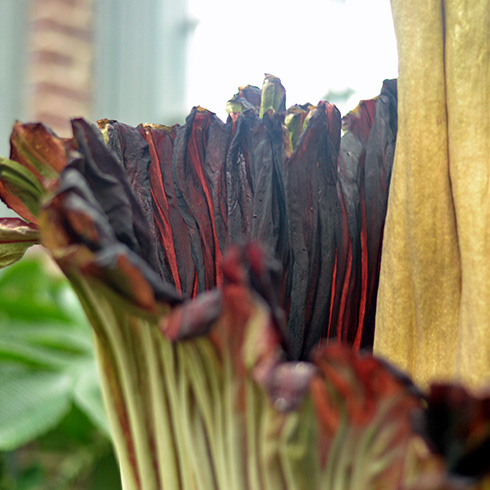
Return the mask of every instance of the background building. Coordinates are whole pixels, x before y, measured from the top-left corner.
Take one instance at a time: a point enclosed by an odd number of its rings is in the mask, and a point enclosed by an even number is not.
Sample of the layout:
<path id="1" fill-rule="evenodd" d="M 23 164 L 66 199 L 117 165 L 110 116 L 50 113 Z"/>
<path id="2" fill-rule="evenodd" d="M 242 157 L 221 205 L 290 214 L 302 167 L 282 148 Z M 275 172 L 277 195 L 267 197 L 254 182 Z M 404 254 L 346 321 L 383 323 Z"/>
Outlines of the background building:
<path id="1" fill-rule="evenodd" d="M 119 119 L 131 124 L 142 122 L 181 122 L 185 114 L 185 78 L 187 43 L 193 24 L 189 22 L 185 0 L 38 0 L 1 0 L 0 5 L 0 133 L 0 155 L 8 154 L 8 137 L 12 123 L 16 120 L 42 120 L 61 133 L 67 133 L 69 117 L 83 116 L 93 120 L 104 117 Z"/>

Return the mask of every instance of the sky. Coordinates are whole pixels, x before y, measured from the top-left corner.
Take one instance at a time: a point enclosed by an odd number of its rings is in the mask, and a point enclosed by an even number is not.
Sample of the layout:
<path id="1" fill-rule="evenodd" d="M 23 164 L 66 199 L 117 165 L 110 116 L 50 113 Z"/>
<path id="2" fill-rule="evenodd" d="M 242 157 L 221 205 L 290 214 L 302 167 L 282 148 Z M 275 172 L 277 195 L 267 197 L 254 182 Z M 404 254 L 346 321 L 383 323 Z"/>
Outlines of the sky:
<path id="1" fill-rule="evenodd" d="M 309 102 L 315 104 L 329 92 L 341 92 L 349 88 L 355 91 L 348 101 L 338 106 L 344 114 L 355 107 L 359 100 L 376 96 L 379 92 L 384 79 L 398 77 L 396 42 L 389 0 L 206 0 L 189 0 L 190 17 L 197 23 L 191 41 L 188 61 L 187 106 L 201 105 L 226 119 L 225 103 L 237 91 L 237 87 L 249 84 L 261 86 L 264 72 L 280 77 L 287 93 L 287 106 Z"/>

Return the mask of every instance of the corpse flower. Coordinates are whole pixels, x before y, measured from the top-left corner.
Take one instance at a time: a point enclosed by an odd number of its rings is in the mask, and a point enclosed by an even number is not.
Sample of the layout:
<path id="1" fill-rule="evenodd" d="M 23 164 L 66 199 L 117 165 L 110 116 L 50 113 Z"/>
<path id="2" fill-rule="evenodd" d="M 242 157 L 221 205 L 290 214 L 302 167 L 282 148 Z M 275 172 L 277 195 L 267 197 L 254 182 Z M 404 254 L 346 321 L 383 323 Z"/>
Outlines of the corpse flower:
<path id="1" fill-rule="evenodd" d="M 368 217 L 382 226 L 396 131 L 396 82 L 386 82 L 380 98 L 365 102 L 343 122 L 348 135 L 340 141 L 341 118 L 336 108 L 327 102 L 284 109 L 284 90 L 278 79 L 268 75 L 263 90 L 246 86 L 229 102 L 230 115 L 226 124 L 201 107 L 194 108 L 183 126 L 144 125 L 134 128 L 115 121 L 100 121 L 100 130 L 83 120 L 73 120 L 73 138 L 62 140 L 41 124 L 15 124 L 11 139 L 11 159 L 1 161 L 0 195 L 22 218 L 1 220 L 1 253 L 3 266 L 19 258 L 28 246 L 39 241 L 47 248 L 75 288 L 93 326 L 103 381 L 103 392 L 125 489 L 317 488 L 330 484 L 346 488 L 368 481 L 370 488 L 394 487 L 402 478 L 406 451 L 412 435 L 408 417 L 419 405 L 419 397 L 411 384 L 371 356 L 361 357 L 342 346 L 327 344 L 333 338 L 357 349 L 372 345 L 372 310 L 379 264 L 380 240 L 367 234 Z M 391 149 L 384 155 L 376 153 L 380 138 Z M 384 172 L 364 173 L 367 160 Z M 365 204 L 368 195 L 376 196 L 376 209 Z M 385 436 L 372 439 L 373 430 Z"/>
<path id="2" fill-rule="evenodd" d="M 135 128 L 112 120 L 99 121 L 99 129 L 80 119 L 72 121 L 73 138 L 60 139 L 42 124 L 15 124 L 11 138 L 11 158 L 0 161 L 0 196 L 23 218 L 2 219 L 0 233 L 2 266 L 19 259 L 29 245 L 42 242 L 71 282 L 94 329 L 104 400 L 125 489 L 376 489 L 415 488 L 427 466 L 431 488 L 439 488 L 445 474 L 432 458 L 410 419 L 429 420 L 431 412 L 422 411 L 421 394 L 407 377 L 376 357 L 358 351 L 372 346 L 382 233 L 396 136 L 396 81 L 386 81 L 379 98 L 363 102 L 341 122 L 339 111 L 327 101 L 284 109 L 284 91 L 278 79 L 268 76 L 263 88 L 245 87 L 229 102 L 230 115 L 226 123 L 202 108 L 194 108 L 183 126 L 142 125 Z M 346 134 L 340 139 L 341 124 Z"/>

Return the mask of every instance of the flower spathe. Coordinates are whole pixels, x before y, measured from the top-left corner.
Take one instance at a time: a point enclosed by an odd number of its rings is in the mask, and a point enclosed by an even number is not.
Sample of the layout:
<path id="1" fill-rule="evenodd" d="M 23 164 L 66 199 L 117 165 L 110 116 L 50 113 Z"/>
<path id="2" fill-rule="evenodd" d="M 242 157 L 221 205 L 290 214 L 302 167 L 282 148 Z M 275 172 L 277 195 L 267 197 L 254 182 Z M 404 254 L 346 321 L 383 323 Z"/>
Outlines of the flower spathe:
<path id="1" fill-rule="evenodd" d="M 386 226 L 377 317 L 375 350 L 411 373 L 419 383 L 456 379 L 476 389 L 484 388 L 490 381 L 490 300 L 490 264 L 487 258 L 490 239 L 488 192 L 490 164 L 488 153 L 490 133 L 487 117 L 490 107 L 488 75 L 490 68 L 490 51 L 488 43 L 489 7 L 479 2 L 447 1 L 420 1 L 408 2 L 392 0 L 399 54 L 399 131 L 401 136 L 398 140 Z"/>

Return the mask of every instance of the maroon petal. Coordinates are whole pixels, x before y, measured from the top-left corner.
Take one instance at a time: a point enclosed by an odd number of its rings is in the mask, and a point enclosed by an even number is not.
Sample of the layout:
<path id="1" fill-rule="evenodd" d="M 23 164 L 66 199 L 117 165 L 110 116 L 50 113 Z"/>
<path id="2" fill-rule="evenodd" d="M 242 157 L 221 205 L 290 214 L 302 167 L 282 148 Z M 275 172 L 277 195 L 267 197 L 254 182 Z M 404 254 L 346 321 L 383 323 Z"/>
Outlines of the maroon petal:
<path id="1" fill-rule="evenodd" d="M 389 80 L 384 83 L 380 96 L 373 100 L 361 102 L 358 108 L 344 118 L 343 122 L 346 133 L 342 138 L 339 159 L 339 196 L 341 203 L 343 228 L 342 245 L 339 249 L 336 292 L 340 295 L 337 325 L 337 337 L 352 345 L 355 349 L 372 347 L 374 336 L 374 322 L 377 290 L 378 286 L 382 235 L 386 212 L 389 183 L 393 162 L 396 133 L 396 80 Z"/>
<path id="2" fill-rule="evenodd" d="M 433 452 L 442 456 L 445 460 L 448 474 L 450 478 L 475 483 L 486 475 L 490 475 L 490 396 L 486 394 L 477 395 L 469 393 L 463 386 L 456 384 L 432 384 L 427 399 L 427 409 L 423 413 L 422 418 L 417 420 L 417 429 L 428 443 Z"/>
<path id="3" fill-rule="evenodd" d="M 210 292 L 201 293 L 192 300 L 187 301 L 173 309 L 169 316 L 163 318 L 160 327 L 163 334 L 169 339 L 173 341 L 183 340 L 196 337 L 207 334 L 214 323 L 218 320 L 222 310 L 222 293 L 216 289 Z"/>
<path id="4" fill-rule="evenodd" d="M 316 371 L 316 367 L 312 364 L 308 362 L 285 362 L 277 365 L 260 376 L 256 375 L 256 377 L 264 386 L 267 393 L 276 409 L 281 412 L 287 412 L 298 409 L 303 403 L 306 395 L 308 394 L 310 387 L 310 383 Z"/>
<path id="5" fill-rule="evenodd" d="M 166 275 L 180 293 L 184 296 L 191 296 L 194 287 L 196 275 L 196 270 L 192 259 L 190 239 L 185 222 L 180 211 L 173 182 L 172 165 L 175 140 L 177 132 L 177 127 L 168 128 L 151 125 L 145 125 L 138 128 L 149 147 L 151 161 L 149 172 L 157 243 L 166 269 Z M 181 264 L 187 264 L 183 268 Z"/>
<path id="6" fill-rule="evenodd" d="M 366 233 L 366 242 L 368 261 L 368 271 L 365 324 L 363 333 L 362 346 L 372 346 L 374 339 L 375 318 L 376 302 L 379 280 L 383 231 L 385 222 L 392 168 L 394 159 L 397 131 L 397 80 L 386 80 L 376 104 L 376 112 L 371 132 L 366 148 L 364 181 L 365 191 Z"/>
<path id="7" fill-rule="evenodd" d="M 154 269 L 158 271 L 154 240 L 148 218 L 144 213 L 133 190 L 123 167 L 112 152 L 106 146 L 99 131 L 82 119 L 77 119 L 72 121 L 74 141 L 78 151 L 82 155 L 82 159 L 74 159 L 70 166 L 78 168 L 84 176 L 105 213 L 108 217 L 112 227 L 119 240 L 147 261 Z"/>
<path id="8" fill-rule="evenodd" d="M 337 150 L 340 138 L 340 115 L 337 109 L 327 103 L 322 103 L 312 113 L 306 129 L 299 139 L 297 146 L 290 158 L 286 163 L 286 198 L 291 249 L 291 259 L 288 269 L 288 290 L 286 294 L 289 299 L 288 310 L 288 343 L 293 347 L 293 358 L 305 358 L 312 347 L 322 338 L 327 337 L 329 329 L 332 282 L 335 268 L 336 232 L 339 228 L 339 205 L 336 188 L 337 176 Z"/>
<path id="9" fill-rule="evenodd" d="M 216 182 L 205 169 L 210 165 L 207 155 L 208 146 L 212 146 L 213 142 L 208 140 L 208 134 L 213 131 L 214 126 L 224 125 L 214 114 L 196 107 L 188 117 L 185 125 L 177 130 L 172 167 L 173 182 L 178 204 L 190 238 L 192 260 L 196 268 L 196 285 L 192 292 L 193 295 L 210 289 L 221 282 L 221 275 L 217 265 L 221 262 L 222 252 L 218 232 L 219 227 L 215 213 L 216 206 L 214 200 L 218 195 L 217 189 L 212 190 Z M 216 166 L 213 173 L 220 173 L 224 162 L 223 150 L 220 157 L 212 164 Z M 222 244 L 225 236 L 221 237 Z"/>

